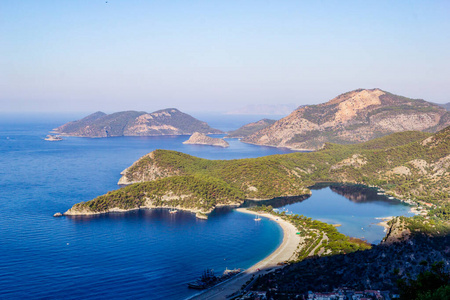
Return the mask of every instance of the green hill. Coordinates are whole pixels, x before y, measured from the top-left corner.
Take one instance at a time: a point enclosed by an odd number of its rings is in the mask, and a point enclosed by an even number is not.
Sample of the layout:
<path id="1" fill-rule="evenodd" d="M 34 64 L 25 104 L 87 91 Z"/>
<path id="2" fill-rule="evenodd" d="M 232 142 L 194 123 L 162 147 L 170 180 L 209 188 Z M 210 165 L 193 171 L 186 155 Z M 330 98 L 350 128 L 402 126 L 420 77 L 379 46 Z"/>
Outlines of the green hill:
<path id="1" fill-rule="evenodd" d="M 250 159 L 226 160 L 207 160 L 174 151 L 156 150 L 140 159 L 124 171 L 121 181 L 130 184 L 129 186 L 73 207 L 70 213 L 106 212 L 114 208 L 131 209 L 145 206 L 145 202 L 160 206 L 177 206 L 181 208 L 195 208 L 208 213 L 217 205 L 242 203 L 246 199 L 263 199 L 310 194 L 308 186 L 321 182 L 357 183 L 377 186 L 400 199 L 418 202 L 427 202 L 440 205 L 449 201 L 450 189 L 450 126 L 433 135 L 420 132 L 405 132 L 387 136 L 357 145 L 345 145 L 327 144 L 321 151 L 306 153 L 294 153 L 283 155 L 275 155 Z"/>

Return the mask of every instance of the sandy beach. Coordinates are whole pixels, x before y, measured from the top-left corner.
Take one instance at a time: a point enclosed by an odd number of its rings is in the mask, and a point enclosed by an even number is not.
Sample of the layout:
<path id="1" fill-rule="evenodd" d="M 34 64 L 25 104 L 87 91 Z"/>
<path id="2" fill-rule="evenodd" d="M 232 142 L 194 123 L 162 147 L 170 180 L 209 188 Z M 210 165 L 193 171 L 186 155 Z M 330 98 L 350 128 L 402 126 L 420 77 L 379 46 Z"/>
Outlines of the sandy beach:
<path id="1" fill-rule="evenodd" d="M 385 217 L 375 218 L 382 221 L 378 223 L 376 223 L 376 225 L 384 227 L 384 232 L 388 232 L 386 231 L 389 230 L 390 226 L 389 227 L 388 222 L 394 218 L 394 216 L 387 216 L 389 217 Z"/>
<path id="2" fill-rule="evenodd" d="M 261 213 L 248 210 L 244 208 L 238 208 L 237 211 L 244 213 L 253 214 L 268 218 L 278 223 L 281 227 L 283 231 L 283 241 L 277 249 L 268 256 L 245 271 L 241 274 L 230 280 L 212 288 L 200 294 L 188 299 L 226 299 L 227 296 L 238 290 L 255 275 L 255 277 L 259 275 L 265 274 L 283 266 L 278 266 L 278 263 L 287 261 L 293 257 L 301 238 L 296 234 L 297 230 L 294 225 L 276 216 L 266 213 Z"/>

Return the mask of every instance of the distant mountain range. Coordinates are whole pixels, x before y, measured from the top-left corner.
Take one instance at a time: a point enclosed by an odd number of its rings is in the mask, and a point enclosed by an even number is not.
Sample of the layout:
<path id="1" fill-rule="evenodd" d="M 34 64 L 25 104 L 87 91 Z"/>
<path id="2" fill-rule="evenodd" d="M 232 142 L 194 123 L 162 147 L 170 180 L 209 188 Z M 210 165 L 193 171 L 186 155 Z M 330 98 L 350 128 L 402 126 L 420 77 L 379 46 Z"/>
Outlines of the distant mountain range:
<path id="1" fill-rule="evenodd" d="M 226 114 L 233 115 L 287 115 L 289 114 L 298 107 L 294 104 L 276 104 L 272 105 L 260 104 L 253 105 L 248 105 L 244 107 L 227 112 Z"/>
<path id="2" fill-rule="evenodd" d="M 419 99 L 412 99 L 400 96 L 378 89 L 358 89 L 341 95 L 325 103 L 317 105 L 309 105 L 300 107 L 286 117 L 267 127 L 245 137 L 242 141 L 254 144 L 289 148 L 303 150 L 318 150 L 326 143 L 348 144 L 362 142 L 396 132 L 412 130 L 431 132 L 435 132 L 450 125 L 450 113 L 442 106 Z"/>
<path id="3" fill-rule="evenodd" d="M 450 102 L 447 103 L 443 104 L 436 103 L 438 104 L 436 105 L 438 105 L 445 108 L 447 111 L 450 111 Z"/>
<path id="4" fill-rule="evenodd" d="M 174 108 L 169 108 L 150 113 L 134 111 L 126 111 L 110 114 L 106 114 L 102 112 L 96 112 L 80 120 L 69 122 L 53 130 L 58 134 L 68 136 L 91 137 L 137 136 L 181 135 L 190 135 L 196 132 L 207 134 L 217 134 L 224 133 L 220 130 L 211 128 L 208 124 L 197 119 Z"/>

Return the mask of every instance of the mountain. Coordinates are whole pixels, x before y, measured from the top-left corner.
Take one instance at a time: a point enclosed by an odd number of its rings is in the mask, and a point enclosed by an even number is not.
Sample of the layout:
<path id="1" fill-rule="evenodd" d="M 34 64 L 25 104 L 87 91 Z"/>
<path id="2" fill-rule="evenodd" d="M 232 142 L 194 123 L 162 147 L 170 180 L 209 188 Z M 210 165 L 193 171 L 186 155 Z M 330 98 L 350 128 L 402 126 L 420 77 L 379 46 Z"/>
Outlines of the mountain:
<path id="1" fill-rule="evenodd" d="M 198 120 L 193 117 L 174 108 L 168 108 L 150 113 L 134 111 L 127 111 L 114 113 L 109 115 L 102 112 L 97 112 L 86 117 L 80 120 L 67 123 L 53 130 L 58 134 L 68 136 L 91 137 L 135 136 L 181 135 L 189 135 L 198 132 L 208 134 L 220 134 L 222 131 L 212 128 L 206 123 Z"/>
<path id="2" fill-rule="evenodd" d="M 226 114 L 233 115 L 287 115 L 298 107 L 294 104 L 276 104 L 272 105 L 262 104 L 257 104 L 253 105 L 248 105 L 244 107 L 227 112 Z"/>
<path id="3" fill-rule="evenodd" d="M 450 113 L 438 105 L 418 99 L 411 99 L 386 92 L 379 89 L 359 89 L 340 95 L 326 103 L 300 107 L 289 115 L 270 126 L 244 138 L 242 141 L 254 144 L 289 148 L 301 150 L 318 150 L 328 142 L 340 144 L 349 144 L 367 141 L 396 132 L 411 130 L 434 132 L 450 125 Z"/>
<path id="4" fill-rule="evenodd" d="M 252 134 L 271 125 L 273 125 L 276 121 L 277 120 L 266 119 L 262 119 L 262 120 L 244 125 L 236 130 L 228 132 L 226 138 L 243 138 Z"/>

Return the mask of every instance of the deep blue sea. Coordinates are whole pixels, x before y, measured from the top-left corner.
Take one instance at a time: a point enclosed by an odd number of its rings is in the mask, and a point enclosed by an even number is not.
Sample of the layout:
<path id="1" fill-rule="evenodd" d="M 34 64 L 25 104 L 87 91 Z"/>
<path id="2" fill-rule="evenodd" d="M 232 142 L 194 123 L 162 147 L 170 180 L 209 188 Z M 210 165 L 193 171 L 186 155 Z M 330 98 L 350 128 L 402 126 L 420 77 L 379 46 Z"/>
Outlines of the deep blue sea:
<path id="1" fill-rule="evenodd" d="M 225 149 L 215 147 L 182 144 L 189 136 L 167 137 L 123 137 L 103 139 L 67 138 L 60 142 L 48 142 L 43 140 L 50 130 L 76 118 L 47 115 L 24 120 L 13 116 L 0 116 L 0 299 L 183 299 L 196 293 L 186 287 L 186 283 L 196 279 L 208 267 L 219 273 L 226 268 L 247 268 L 271 253 L 281 243 L 282 233 L 278 225 L 266 219 L 256 223 L 252 216 L 225 209 L 213 213 L 208 220 L 198 220 L 192 213 L 180 212 L 174 215 L 163 209 L 133 211 L 122 214 L 110 214 L 92 217 L 72 218 L 68 217 L 54 218 L 53 213 L 66 211 L 75 203 L 88 200 L 117 188 L 120 172 L 140 157 L 155 149 L 170 149 L 209 159 L 229 159 L 253 157 L 291 152 L 287 150 L 244 144 L 235 139 L 229 140 L 230 147 Z M 343 205 L 350 201 L 328 190 L 333 199 L 327 193 L 325 202 L 313 201 L 322 191 L 313 191 L 313 197 L 285 208 L 292 211 L 343 225 L 350 234 L 360 225 L 344 221 L 361 213 L 366 203 L 342 211 L 342 220 L 329 216 L 327 211 L 336 209 L 331 204 L 335 198 Z M 202 119 L 214 127 L 225 130 L 233 129 L 259 118 L 230 116 L 221 118 Z M 361 222 L 371 224 L 373 217 L 405 213 L 405 206 L 381 201 L 380 210 L 361 218 Z M 309 212 L 304 210 L 306 203 L 316 209 Z"/>

